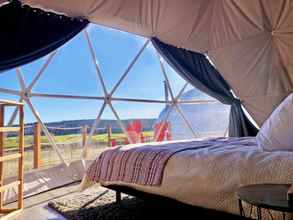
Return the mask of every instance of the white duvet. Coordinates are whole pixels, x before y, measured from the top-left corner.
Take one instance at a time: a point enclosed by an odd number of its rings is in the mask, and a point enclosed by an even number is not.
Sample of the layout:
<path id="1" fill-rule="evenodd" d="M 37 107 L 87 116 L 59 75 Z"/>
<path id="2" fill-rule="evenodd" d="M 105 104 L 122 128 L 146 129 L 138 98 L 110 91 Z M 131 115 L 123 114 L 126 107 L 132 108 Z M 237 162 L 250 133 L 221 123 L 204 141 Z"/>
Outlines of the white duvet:
<path id="1" fill-rule="evenodd" d="M 219 148 L 207 148 L 191 151 L 184 151 L 176 154 L 169 159 L 165 168 L 162 183 L 160 187 L 154 187 L 118 182 L 103 182 L 102 185 L 121 185 L 130 187 L 145 192 L 166 196 L 191 205 L 214 209 L 237 214 L 239 213 L 237 199 L 235 193 L 238 187 L 249 184 L 262 183 L 293 183 L 293 153 L 281 151 L 279 152 L 265 152 L 258 148 L 257 144 L 250 146 L 245 146 L 246 140 L 251 142 L 252 138 L 241 138 L 238 144 L 232 144 Z M 82 184 L 82 189 L 92 184 L 86 176 Z"/>

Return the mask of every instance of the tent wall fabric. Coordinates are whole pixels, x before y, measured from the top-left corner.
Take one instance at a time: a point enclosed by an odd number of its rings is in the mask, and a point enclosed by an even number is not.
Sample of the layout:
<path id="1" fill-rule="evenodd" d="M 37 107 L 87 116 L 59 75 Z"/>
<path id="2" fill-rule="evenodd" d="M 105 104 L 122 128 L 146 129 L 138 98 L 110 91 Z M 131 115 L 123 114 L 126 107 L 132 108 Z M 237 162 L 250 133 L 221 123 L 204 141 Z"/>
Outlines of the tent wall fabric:
<path id="1" fill-rule="evenodd" d="M 232 88 L 235 93 L 242 101 L 247 110 L 260 126 L 274 109 L 293 89 L 293 62 L 291 58 L 293 54 L 293 4 L 291 0 L 210 0 L 185 0 L 181 1 L 175 0 L 86 0 L 82 1 L 76 0 L 22 0 L 24 3 L 73 16 L 79 16 L 87 18 L 91 22 L 108 26 L 149 37 L 156 37 L 165 43 L 197 52 L 208 54 L 219 71 Z"/>
<path id="2" fill-rule="evenodd" d="M 256 136 L 257 130 L 251 123 L 247 118 L 241 107 L 241 103 L 239 99 L 235 98 L 231 90 L 231 89 L 227 83 L 206 57 L 205 55 L 198 53 L 175 47 L 164 43 L 153 37 L 152 42 L 155 47 L 170 65 L 187 81 L 200 90 L 211 96 L 215 98 L 224 104 L 231 105 L 231 110 L 229 122 L 229 136 L 233 137 Z"/>
<path id="3" fill-rule="evenodd" d="M 0 53 L 0 72 L 6 70 L 25 64 L 46 55 L 61 46 L 77 34 L 88 25 L 88 20 L 74 19 L 68 17 L 42 11 L 39 9 L 34 9 L 28 6 L 22 6 L 20 2 L 15 0 L 7 4 L 3 5 L 0 9 L 0 24 L 1 28 L 0 43 L 1 52 Z"/>

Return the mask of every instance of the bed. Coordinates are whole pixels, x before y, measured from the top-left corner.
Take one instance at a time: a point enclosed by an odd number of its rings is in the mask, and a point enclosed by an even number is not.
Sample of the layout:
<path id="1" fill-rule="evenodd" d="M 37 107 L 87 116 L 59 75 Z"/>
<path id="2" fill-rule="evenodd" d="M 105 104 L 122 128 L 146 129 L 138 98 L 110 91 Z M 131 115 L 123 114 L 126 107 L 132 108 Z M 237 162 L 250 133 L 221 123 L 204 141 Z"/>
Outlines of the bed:
<path id="1" fill-rule="evenodd" d="M 186 146 L 186 150 L 180 150 L 170 156 L 167 160 L 163 167 L 162 179 L 160 180 L 160 184 L 145 184 L 129 181 L 122 181 L 114 178 L 102 178 L 98 180 L 91 178 L 88 171 L 82 182 L 82 190 L 97 182 L 107 187 L 112 188 L 119 186 L 146 193 L 163 196 L 169 198 L 191 205 L 237 214 L 239 213 L 237 200 L 235 196 L 235 190 L 239 187 L 243 185 L 259 183 L 286 183 L 291 184 L 293 181 L 293 153 L 284 151 L 274 152 L 264 152 L 257 146 L 255 138 L 251 137 L 245 138 L 222 138 L 203 140 L 190 140 L 174 142 L 170 142 L 143 144 L 130 145 L 120 148 L 107 150 L 106 152 L 119 151 L 125 155 L 133 149 L 139 151 L 148 147 L 155 149 L 155 147 L 172 149 L 179 145 Z M 116 160 L 112 158 L 103 162 L 108 166 L 112 160 L 112 166 L 119 164 L 114 162 Z M 98 157 L 96 161 L 101 160 Z"/>

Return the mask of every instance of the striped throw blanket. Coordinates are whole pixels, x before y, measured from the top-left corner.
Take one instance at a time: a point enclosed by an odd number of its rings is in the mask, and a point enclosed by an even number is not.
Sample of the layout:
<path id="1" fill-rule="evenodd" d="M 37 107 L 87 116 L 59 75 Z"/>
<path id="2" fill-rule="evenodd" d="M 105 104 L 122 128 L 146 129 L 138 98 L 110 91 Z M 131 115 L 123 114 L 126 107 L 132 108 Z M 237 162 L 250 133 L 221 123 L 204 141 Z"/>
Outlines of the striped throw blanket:
<path id="1" fill-rule="evenodd" d="M 87 175 L 93 182 L 113 182 L 120 181 L 128 183 L 132 183 L 141 185 L 158 186 L 161 184 L 164 168 L 169 158 L 176 153 L 189 150 L 196 150 L 214 146 L 215 148 L 215 143 L 219 144 L 227 141 L 227 138 L 218 138 L 202 141 L 190 141 L 186 142 L 167 143 L 151 145 L 143 145 L 136 147 L 125 149 L 123 147 L 119 147 L 102 152 L 90 166 L 87 171 Z"/>

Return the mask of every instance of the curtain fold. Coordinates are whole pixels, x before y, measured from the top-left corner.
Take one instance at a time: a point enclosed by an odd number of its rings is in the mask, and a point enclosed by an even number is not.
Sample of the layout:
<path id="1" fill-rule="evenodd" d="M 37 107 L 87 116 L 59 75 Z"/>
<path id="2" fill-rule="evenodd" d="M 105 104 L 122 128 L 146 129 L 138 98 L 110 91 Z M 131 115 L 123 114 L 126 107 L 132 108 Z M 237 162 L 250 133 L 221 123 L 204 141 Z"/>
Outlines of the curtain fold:
<path id="1" fill-rule="evenodd" d="M 229 122 L 229 136 L 234 137 L 255 136 L 258 131 L 256 127 L 251 123 L 245 114 L 242 108 L 241 101 L 234 97 L 230 87 L 221 75 L 208 60 L 205 55 L 198 53 L 179 48 L 166 44 L 162 42 L 156 38 L 152 38 L 152 42 L 154 46 L 158 51 L 173 68 L 188 82 L 203 92 L 215 98 L 221 102 L 221 103 L 226 104 L 231 106 L 231 110 Z"/>
<path id="2" fill-rule="evenodd" d="M 87 26 L 88 22 L 89 21 L 77 18 L 71 18 L 64 16 L 46 12 L 39 9 L 35 9 L 28 6 L 22 6 L 20 2 L 16 0 L 14 0 L 9 3 L 0 7 L 0 25 L 1 29 L 0 40 L 0 72 L 28 63 L 46 55 L 62 45 L 72 38 Z"/>

